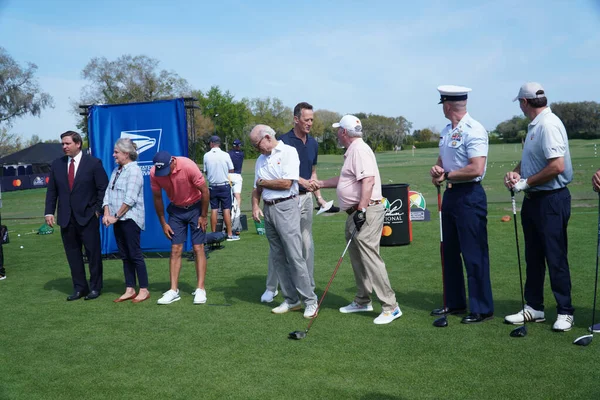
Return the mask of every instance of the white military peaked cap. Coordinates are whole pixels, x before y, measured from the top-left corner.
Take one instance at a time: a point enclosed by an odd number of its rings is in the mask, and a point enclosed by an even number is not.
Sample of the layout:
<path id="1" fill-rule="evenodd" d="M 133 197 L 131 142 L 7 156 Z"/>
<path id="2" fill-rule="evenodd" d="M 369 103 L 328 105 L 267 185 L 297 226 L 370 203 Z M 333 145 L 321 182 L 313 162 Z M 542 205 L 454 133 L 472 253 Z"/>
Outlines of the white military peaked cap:
<path id="1" fill-rule="evenodd" d="M 459 101 L 466 100 L 468 91 L 469 92 L 473 90 L 467 87 L 452 85 L 440 85 L 437 89 L 440 93 L 440 100 L 438 104 L 442 104 L 446 101 Z"/>

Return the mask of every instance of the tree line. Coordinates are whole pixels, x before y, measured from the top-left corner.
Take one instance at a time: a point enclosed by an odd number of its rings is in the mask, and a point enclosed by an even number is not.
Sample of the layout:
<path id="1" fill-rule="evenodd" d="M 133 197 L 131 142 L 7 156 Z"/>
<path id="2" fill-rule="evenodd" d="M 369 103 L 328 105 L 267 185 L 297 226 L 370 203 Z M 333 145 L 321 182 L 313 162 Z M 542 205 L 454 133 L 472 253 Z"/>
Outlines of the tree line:
<path id="1" fill-rule="evenodd" d="M 586 101 L 584 102 L 558 102 L 549 104 L 551 109 L 562 121 L 566 129 L 569 139 L 595 139 L 600 138 L 600 104 L 592 101 Z M 531 121 L 524 116 L 514 116 L 511 119 L 501 122 L 491 134 L 496 140 L 504 142 L 521 142 L 526 137 L 528 125 Z"/>
<path id="2" fill-rule="evenodd" d="M 186 80 L 173 71 L 160 70 L 158 60 L 142 55 L 123 55 L 114 60 L 98 57 L 92 58 L 81 72 L 81 76 L 87 83 L 82 89 L 78 100 L 71 103 L 72 111 L 78 118 L 77 128 L 85 135 L 87 131 L 86 118 L 80 115 L 80 105 L 103 104 L 118 104 L 188 97 L 196 98 L 199 106 L 194 115 L 195 136 L 188 128 L 190 145 L 201 155 L 210 137 L 216 133 L 228 149 L 236 138 L 243 140 L 254 125 L 261 123 L 269 125 L 279 134 L 287 132 L 293 125 L 293 110 L 277 98 L 243 98 L 238 100 L 230 91 L 214 86 L 205 91 L 193 89 Z M 42 110 L 53 106 L 53 99 L 49 94 L 42 91 L 35 77 L 37 66 L 29 62 L 24 68 L 16 63 L 4 49 L 0 46 L 0 157 L 41 140 L 35 135 L 27 141 L 8 131 L 15 119 L 28 115 L 39 116 Z M 365 140 L 375 151 L 397 150 L 406 147 L 425 147 L 436 146 L 440 133 L 433 127 L 413 130 L 412 123 L 402 116 L 392 117 L 356 111 L 356 116 L 362 120 Z M 551 103 L 552 110 L 563 120 L 570 138 L 597 138 L 600 134 L 600 106 L 597 102 Z M 338 112 L 316 108 L 311 133 L 319 143 L 321 154 L 342 153 L 337 143 L 337 131 L 330 126 L 342 117 Z M 519 142 L 525 137 L 529 121 L 524 117 L 516 116 L 499 124 L 489 135 L 494 141 Z M 256 150 L 248 146 L 244 147 L 250 157 L 256 155 Z M 197 143 L 193 143 L 194 135 Z"/>
<path id="3" fill-rule="evenodd" d="M 206 91 L 192 89 L 187 81 L 172 71 L 159 70 L 157 60 L 142 55 L 138 56 L 124 55 L 111 62 L 105 58 L 93 58 L 83 69 L 82 76 L 88 83 L 83 89 L 78 104 L 73 104 L 73 109 L 79 111 L 80 104 L 113 104 L 150 101 L 180 97 L 191 97 L 198 100 L 198 109 L 194 116 L 195 132 L 189 131 L 191 147 L 194 133 L 201 151 L 212 135 L 218 134 L 226 147 L 230 147 L 235 139 L 244 139 L 248 132 L 258 123 L 270 125 L 278 134 L 287 132 L 293 125 L 293 110 L 277 98 L 243 98 L 238 100 L 229 90 L 224 90 L 217 86 L 213 86 Z M 356 113 L 363 123 L 367 142 L 378 151 L 390 150 L 402 144 L 404 139 L 410 132 L 413 125 L 402 116 L 393 118 L 374 114 Z M 322 109 L 315 109 L 314 122 L 311 134 L 318 140 L 322 153 L 335 153 L 340 151 L 337 145 L 336 131 L 330 126 L 341 119 L 342 115 L 333 111 Z M 78 128 L 85 133 L 87 128 L 83 116 L 79 121 Z M 245 149 L 251 156 L 256 154 L 256 150 L 246 146 Z"/>

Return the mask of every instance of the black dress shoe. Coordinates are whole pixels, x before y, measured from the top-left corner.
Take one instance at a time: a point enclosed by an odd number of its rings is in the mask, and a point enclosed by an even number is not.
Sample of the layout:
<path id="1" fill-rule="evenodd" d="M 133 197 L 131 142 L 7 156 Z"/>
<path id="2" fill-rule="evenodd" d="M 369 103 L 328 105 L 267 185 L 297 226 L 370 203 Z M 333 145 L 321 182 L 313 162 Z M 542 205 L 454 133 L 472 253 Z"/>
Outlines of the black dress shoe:
<path id="1" fill-rule="evenodd" d="M 461 323 L 468 324 L 484 322 L 484 321 L 493 319 L 493 313 L 485 314 L 473 313 L 469 313 L 468 315 L 464 317 L 461 321 Z"/>
<path id="2" fill-rule="evenodd" d="M 453 308 L 443 307 L 441 308 L 435 309 L 429 314 L 432 316 L 453 315 L 466 313 L 466 309 L 464 308 Z"/>
<path id="3" fill-rule="evenodd" d="M 100 296 L 100 292 L 95 290 L 92 290 L 86 297 L 85 295 L 85 300 L 92 300 L 98 298 Z"/>
<path id="4" fill-rule="evenodd" d="M 77 291 L 68 296 L 66 300 L 68 301 L 72 301 L 77 300 L 84 297 L 89 293 L 84 291 L 79 292 Z"/>

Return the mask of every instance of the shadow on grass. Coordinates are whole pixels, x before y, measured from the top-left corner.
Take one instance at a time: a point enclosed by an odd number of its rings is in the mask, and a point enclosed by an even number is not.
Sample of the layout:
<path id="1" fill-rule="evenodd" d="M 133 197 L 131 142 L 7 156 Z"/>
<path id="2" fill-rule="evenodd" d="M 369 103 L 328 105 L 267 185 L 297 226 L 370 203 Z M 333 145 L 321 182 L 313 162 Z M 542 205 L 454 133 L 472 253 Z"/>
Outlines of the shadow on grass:
<path id="1" fill-rule="evenodd" d="M 362 396 L 361 399 L 368 400 L 378 399 L 379 400 L 401 400 L 406 398 L 398 396 L 397 396 L 379 393 L 369 393 L 367 394 Z"/>
<path id="2" fill-rule="evenodd" d="M 443 302 L 441 293 L 417 291 L 412 291 L 408 292 L 396 292 L 397 300 L 401 308 L 405 307 L 423 311 L 428 314 L 435 308 L 441 307 Z M 512 314 L 518 312 L 521 308 L 521 298 L 513 299 L 494 299 L 494 315 L 496 319 L 503 320 L 506 315 Z M 552 325 L 557 315 L 556 304 L 551 297 L 546 299 L 545 315 L 546 320 L 545 324 Z M 579 316 L 578 326 L 586 326 L 591 323 L 591 307 L 580 307 L 576 309 L 576 316 Z"/>
<path id="3" fill-rule="evenodd" d="M 266 275 L 248 275 L 235 280 L 235 286 L 226 286 L 216 287 L 211 290 L 215 291 L 222 292 L 226 303 L 230 303 L 234 300 L 238 300 L 247 303 L 260 303 L 260 299 L 265 290 L 265 285 Z M 320 308 L 325 308 L 336 309 L 349 303 L 352 299 L 348 300 L 347 298 L 335 295 L 330 288 L 325 300 Z M 281 292 L 273 303 L 265 303 L 265 306 L 271 308 L 283 301 Z M 319 289 L 317 286 L 316 293 L 320 300 L 323 293 L 324 288 Z"/>
<path id="4" fill-rule="evenodd" d="M 69 277 L 65 277 L 63 278 L 59 278 L 48 281 L 44 286 L 44 290 L 53 291 L 58 291 L 68 295 L 73 293 L 72 279 Z M 124 282 L 119 280 L 113 279 L 103 280 L 103 286 L 102 293 L 120 293 L 124 292 L 125 286 Z"/>
<path id="5" fill-rule="evenodd" d="M 51 291 L 58 291 L 67 295 L 71 294 L 73 291 L 72 281 L 70 277 L 66 277 L 62 278 L 59 278 L 48 281 L 44 286 L 44 290 Z M 103 286 L 102 293 L 107 293 L 122 294 L 125 290 L 125 285 L 124 281 L 115 279 L 105 279 L 103 282 Z M 170 282 L 149 283 L 149 290 L 152 292 L 164 292 L 170 289 Z M 195 289 L 195 285 L 180 282 L 179 285 L 180 291 L 187 293 L 192 293 Z"/>

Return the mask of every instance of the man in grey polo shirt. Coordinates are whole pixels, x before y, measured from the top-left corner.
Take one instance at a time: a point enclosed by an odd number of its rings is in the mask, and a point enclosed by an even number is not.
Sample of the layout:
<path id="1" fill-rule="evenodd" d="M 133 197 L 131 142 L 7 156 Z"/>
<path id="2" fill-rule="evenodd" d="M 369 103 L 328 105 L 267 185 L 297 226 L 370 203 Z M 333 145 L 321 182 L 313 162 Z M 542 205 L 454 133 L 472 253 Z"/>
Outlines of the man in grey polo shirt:
<path id="1" fill-rule="evenodd" d="M 571 299 L 571 283 L 567 251 L 567 227 L 570 216 L 571 204 L 571 196 L 567 186 L 573 178 L 573 173 L 566 130 L 562 122 L 548 107 L 545 91 L 539 83 L 531 82 L 523 85 L 514 101 L 518 100 L 522 112 L 531 120 L 523 150 L 521 162 L 505 176 L 505 186 L 517 192 L 525 191 L 521 212 L 521 218 L 525 241 L 526 273 L 527 277 L 524 292 L 526 307 L 515 314 L 506 316 L 504 321 L 514 324 L 522 324 L 526 321 L 541 322 L 545 320 L 544 309 L 544 282 L 547 262 L 551 286 L 557 305 L 557 319 L 553 326 L 554 331 L 569 331 L 574 323 L 574 310 Z"/>
<path id="2" fill-rule="evenodd" d="M 317 297 L 312 289 L 306 262 L 302 253 L 302 236 L 300 227 L 299 188 L 298 184 L 300 163 L 297 151 L 293 148 L 276 139 L 274 130 L 267 125 L 258 125 L 250 132 L 249 141 L 261 154 L 255 163 L 255 172 L 254 189 L 252 193 L 252 218 L 258 223 L 264 215 L 266 235 L 269 242 L 269 258 L 275 267 L 285 301 L 271 311 L 276 314 L 280 314 L 301 309 L 301 299 L 305 304 L 304 318 L 314 318 L 317 308 Z M 264 203 L 263 212 L 259 207 L 261 197 Z"/>

